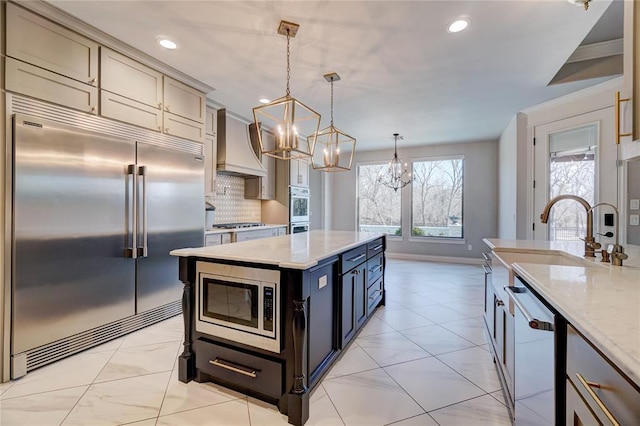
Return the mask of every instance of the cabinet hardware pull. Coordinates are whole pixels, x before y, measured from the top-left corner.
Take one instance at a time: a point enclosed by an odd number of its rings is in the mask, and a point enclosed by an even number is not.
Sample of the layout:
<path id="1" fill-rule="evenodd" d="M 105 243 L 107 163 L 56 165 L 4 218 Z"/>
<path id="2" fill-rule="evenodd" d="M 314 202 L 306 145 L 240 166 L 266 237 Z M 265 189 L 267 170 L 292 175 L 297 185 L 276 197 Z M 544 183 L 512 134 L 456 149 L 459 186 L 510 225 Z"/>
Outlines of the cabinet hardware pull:
<path id="1" fill-rule="evenodd" d="M 384 246 L 381 244 L 371 249 L 374 251 L 377 251 L 381 249 Z"/>
<path id="2" fill-rule="evenodd" d="M 209 363 L 216 366 L 250 377 L 255 378 L 257 377 L 256 370 L 248 368 L 235 364 L 217 358 L 214 360 L 209 360 Z"/>
<path id="3" fill-rule="evenodd" d="M 496 301 L 496 305 L 499 306 L 504 306 L 504 302 L 502 300 L 498 299 Z"/>
<path id="4" fill-rule="evenodd" d="M 355 262 L 367 256 L 363 253 L 353 258 L 347 260 L 350 262 Z"/>
<path id="5" fill-rule="evenodd" d="M 93 84 L 97 82 L 97 78 L 94 78 L 88 81 L 90 82 L 88 83 Z"/>
<path id="6" fill-rule="evenodd" d="M 625 133 L 621 133 L 620 128 L 621 121 L 620 112 L 620 106 L 621 102 L 628 102 L 632 99 L 630 97 L 624 98 L 620 98 L 620 93 L 618 90 L 615 95 L 615 143 L 620 144 L 620 137 L 632 136 L 633 132 Z"/>
<path id="7" fill-rule="evenodd" d="M 554 324 L 549 322 L 539 320 L 534 318 L 520 301 L 517 297 L 518 291 L 517 289 L 524 289 L 522 287 L 503 286 L 504 290 L 508 292 L 511 300 L 513 301 L 516 306 L 524 316 L 528 323 L 530 328 L 545 331 L 554 331 Z M 519 292 L 523 292 L 522 290 Z"/>
<path id="8" fill-rule="evenodd" d="M 483 252 L 482 254 L 483 258 L 487 261 L 490 261 L 491 260 L 489 255 L 488 254 Z"/>
<path id="9" fill-rule="evenodd" d="M 91 109 L 92 112 L 95 112 L 96 111 L 96 107 L 94 106 L 92 106 Z"/>
<path id="10" fill-rule="evenodd" d="M 482 267 L 484 271 L 485 274 L 491 274 L 492 272 L 492 270 L 491 269 L 486 266 L 488 265 L 482 265 Z"/>
<path id="11" fill-rule="evenodd" d="M 165 128 L 165 133 L 169 133 L 169 128 Z"/>
<path id="12" fill-rule="evenodd" d="M 359 275 L 360 274 L 360 270 L 356 269 L 353 271 L 351 272 L 355 275 Z"/>
<path id="13" fill-rule="evenodd" d="M 162 103 L 158 103 L 158 108 L 161 109 L 162 109 Z"/>
<path id="14" fill-rule="evenodd" d="M 382 271 L 382 265 L 377 265 L 375 266 L 371 269 L 368 270 L 372 273 L 376 272 L 376 270 L 378 271 Z"/>
<path id="15" fill-rule="evenodd" d="M 170 107 L 169 105 L 165 105 L 165 110 L 168 112 L 170 112 Z"/>
<path id="16" fill-rule="evenodd" d="M 598 396 L 593 390 L 592 387 L 600 388 L 600 384 L 587 381 L 580 373 L 576 373 L 576 377 L 580 383 L 584 388 L 589 395 L 613 425 L 618 426 L 620 425 L 613 415 Z"/>

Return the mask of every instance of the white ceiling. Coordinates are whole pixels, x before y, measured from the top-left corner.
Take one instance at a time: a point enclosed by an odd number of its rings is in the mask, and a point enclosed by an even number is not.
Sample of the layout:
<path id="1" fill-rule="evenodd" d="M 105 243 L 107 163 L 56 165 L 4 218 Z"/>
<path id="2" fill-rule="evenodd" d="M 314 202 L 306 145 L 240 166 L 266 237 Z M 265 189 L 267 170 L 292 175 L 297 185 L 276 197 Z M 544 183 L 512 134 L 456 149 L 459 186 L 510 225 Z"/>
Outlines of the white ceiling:
<path id="1" fill-rule="evenodd" d="M 497 139 L 514 114 L 522 109 L 603 81 L 595 79 L 546 87 L 548 83 L 589 32 L 610 4 L 612 0 L 593 0 L 587 12 L 565 0 L 329 1 L 108 1 L 102 0 L 84 1 L 51 0 L 54 5 L 126 43 L 215 88 L 207 97 L 237 114 L 249 118 L 260 97 L 277 98 L 285 94 L 286 38 L 276 33 L 280 19 L 300 23 L 299 33 L 291 42 L 291 95 L 323 114 L 321 129 L 330 123 L 330 86 L 322 76 L 329 72 L 337 72 L 343 80 L 334 83 L 335 126 L 357 138 L 359 150 L 391 148 L 395 131 L 405 137 L 400 146 Z M 461 15 L 471 19 L 469 30 L 455 34 L 446 33 L 447 23 Z M 177 51 L 165 51 L 155 43 L 158 35 L 168 35 L 180 44 Z"/>

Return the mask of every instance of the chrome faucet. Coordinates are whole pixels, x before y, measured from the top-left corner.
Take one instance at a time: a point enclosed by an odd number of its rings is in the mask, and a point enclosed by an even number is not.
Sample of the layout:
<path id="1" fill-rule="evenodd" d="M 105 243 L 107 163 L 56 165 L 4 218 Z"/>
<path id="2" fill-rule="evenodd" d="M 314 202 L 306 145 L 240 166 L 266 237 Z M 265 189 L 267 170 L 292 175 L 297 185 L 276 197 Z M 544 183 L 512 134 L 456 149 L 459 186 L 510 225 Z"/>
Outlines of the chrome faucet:
<path id="1" fill-rule="evenodd" d="M 549 215 L 552 206 L 556 204 L 558 201 L 567 199 L 576 201 L 584 207 L 587 213 L 586 234 L 584 241 L 585 250 L 584 257 L 595 257 L 595 250 L 600 248 L 601 244 L 594 242 L 593 231 L 593 215 L 592 208 L 588 202 L 582 198 L 574 195 L 564 194 L 555 197 L 546 204 L 540 217 L 542 223 L 548 223 Z"/>
<path id="2" fill-rule="evenodd" d="M 602 202 L 594 205 L 590 210 L 591 211 L 597 207 L 602 205 L 606 205 L 614 209 L 615 217 L 615 244 L 609 245 L 607 250 L 607 254 L 611 256 L 611 261 L 612 265 L 617 266 L 622 266 L 622 261 L 628 258 L 628 255 L 624 251 L 624 247 L 619 244 L 619 214 L 618 210 L 614 205 L 607 203 Z M 604 255 L 604 249 L 603 251 L 603 257 Z"/>

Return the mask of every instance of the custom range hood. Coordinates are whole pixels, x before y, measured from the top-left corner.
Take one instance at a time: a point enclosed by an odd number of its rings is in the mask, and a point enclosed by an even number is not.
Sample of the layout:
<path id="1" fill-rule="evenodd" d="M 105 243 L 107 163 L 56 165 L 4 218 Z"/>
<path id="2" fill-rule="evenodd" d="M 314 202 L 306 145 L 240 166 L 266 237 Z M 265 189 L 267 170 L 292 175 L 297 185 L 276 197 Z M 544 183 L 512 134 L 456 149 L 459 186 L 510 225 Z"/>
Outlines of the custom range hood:
<path id="1" fill-rule="evenodd" d="M 249 129 L 248 124 L 231 115 L 224 109 L 217 110 L 217 171 L 244 176 L 259 176 L 263 177 L 267 174 L 265 169 L 257 157 L 250 143 Z"/>

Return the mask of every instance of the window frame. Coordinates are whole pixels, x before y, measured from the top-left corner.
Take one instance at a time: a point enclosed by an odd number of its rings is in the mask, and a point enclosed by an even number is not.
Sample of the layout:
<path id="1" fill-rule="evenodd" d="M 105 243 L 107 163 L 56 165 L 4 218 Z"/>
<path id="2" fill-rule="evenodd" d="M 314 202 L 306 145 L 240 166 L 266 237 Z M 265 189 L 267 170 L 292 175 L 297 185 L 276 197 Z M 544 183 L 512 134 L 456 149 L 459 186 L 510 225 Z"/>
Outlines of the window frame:
<path id="1" fill-rule="evenodd" d="M 415 174 L 414 167 L 415 163 L 433 161 L 462 160 L 462 177 L 461 200 L 462 226 L 460 237 L 428 236 L 416 236 L 412 234 L 414 222 L 414 188 L 412 186 L 409 206 L 410 210 L 410 218 L 409 241 L 414 242 L 444 243 L 447 244 L 466 244 L 465 229 L 465 211 L 464 204 L 465 193 L 466 159 L 464 154 L 453 154 L 451 155 L 446 155 L 430 156 L 411 158 L 411 171 L 413 179 L 415 179 Z M 411 185 L 413 186 L 416 181 L 412 181 Z"/>
<path id="2" fill-rule="evenodd" d="M 370 161 L 362 161 L 356 163 L 356 208 L 355 212 L 356 220 L 356 232 L 368 232 L 360 230 L 360 166 L 372 166 L 376 165 L 385 167 L 388 166 L 389 162 L 385 160 L 374 160 Z M 401 234 L 399 235 L 383 233 L 388 240 L 395 240 L 400 241 L 404 239 L 403 230 L 403 199 L 402 190 L 400 190 L 400 224 L 399 226 Z"/>

